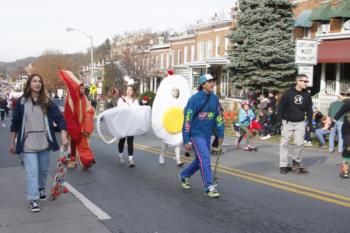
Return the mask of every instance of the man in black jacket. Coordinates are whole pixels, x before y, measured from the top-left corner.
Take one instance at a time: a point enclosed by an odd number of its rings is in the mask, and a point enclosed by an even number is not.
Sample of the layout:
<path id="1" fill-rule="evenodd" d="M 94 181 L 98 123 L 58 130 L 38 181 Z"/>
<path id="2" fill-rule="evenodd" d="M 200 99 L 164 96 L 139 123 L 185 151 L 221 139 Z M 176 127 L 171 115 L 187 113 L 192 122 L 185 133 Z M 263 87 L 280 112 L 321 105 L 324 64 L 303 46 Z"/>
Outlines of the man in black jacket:
<path id="1" fill-rule="evenodd" d="M 301 155 L 301 151 L 304 147 L 305 125 L 305 115 L 307 115 L 308 125 L 309 129 L 312 125 L 312 101 L 310 93 L 307 90 L 307 85 L 309 82 L 307 75 L 299 74 L 296 79 L 296 85 L 287 90 L 283 95 L 278 107 L 278 117 L 279 121 L 282 121 L 282 134 L 280 146 L 280 173 L 285 175 L 289 171 L 288 158 L 289 151 L 288 150 L 289 142 L 294 133 L 294 140 L 296 152 L 293 156 L 292 167 L 302 167 L 301 162 L 302 160 Z"/>

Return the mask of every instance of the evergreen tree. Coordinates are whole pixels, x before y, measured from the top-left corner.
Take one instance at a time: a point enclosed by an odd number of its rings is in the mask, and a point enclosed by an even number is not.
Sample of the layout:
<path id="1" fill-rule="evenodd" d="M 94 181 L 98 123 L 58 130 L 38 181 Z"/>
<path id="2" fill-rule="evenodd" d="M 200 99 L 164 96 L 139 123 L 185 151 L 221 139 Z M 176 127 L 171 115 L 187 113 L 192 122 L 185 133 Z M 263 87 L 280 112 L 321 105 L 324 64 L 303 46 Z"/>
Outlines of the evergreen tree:
<path id="1" fill-rule="evenodd" d="M 237 29 L 232 31 L 230 38 L 232 45 L 229 55 L 231 62 L 230 67 L 234 74 L 234 81 L 239 87 L 254 88 L 284 89 L 290 85 L 296 73 L 296 68 L 294 64 L 294 52 L 295 46 L 292 40 L 292 34 L 294 19 L 293 17 L 292 6 L 289 0 L 239 0 L 241 12 L 238 14 L 237 23 Z"/>

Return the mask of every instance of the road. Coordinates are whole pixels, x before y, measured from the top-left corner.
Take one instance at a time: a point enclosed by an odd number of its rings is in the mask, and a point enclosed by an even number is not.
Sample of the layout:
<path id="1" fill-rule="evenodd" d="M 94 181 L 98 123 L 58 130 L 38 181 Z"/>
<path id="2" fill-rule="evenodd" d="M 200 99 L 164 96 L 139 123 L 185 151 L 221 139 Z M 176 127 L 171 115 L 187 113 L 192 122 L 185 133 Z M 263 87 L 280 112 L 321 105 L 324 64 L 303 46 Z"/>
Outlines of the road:
<path id="1" fill-rule="evenodd" d="M 116 158 L 117 150 L 117 144 L 106 145 L 95 134 L 91 140 L 91 145 L 94 151 L 97 163 L 95 167 L 87 172 L 77 169 L 69 171 L 67 181 L 87 198 L 112 217 L 102 222 L 112 233 L 147 232 L 169 233 L 184 232 L 222 233 L 261 232 L 314 232 L 335 233 L 348 232 L 348 217 L 350 213 L 350 194 L 349 181 L 340 179 L 338 175 L 338 165 L 340 161 L 340 155 L 330 155 L 323 151 L 312 149 L 305 149 L 305 164 L 309 166 L 310 173 L 301 175 L 294 174 L 280 175 L 278 168 L 278 145 L 271 143 L 258 144 L 259 149 L 258 153 L 251 153 L 233 150 L 231 145 L 232 139 L 228 138 L 224 141 L 226 152 L 222 157 L 219 174 L 220 178 L 219 189 L 221 193 L 221 199 L 210 199 L 203 194 L 203 187 L 199 173 L 191 179 L 192 190 L 183 190 L 180 185 L 177 176 L 180 170 L 175 164 L 170 149 L 165 165 L 159 165 L 157 152 L 160 146 L 160 141 L 150 134 L 144 136 L 136 137 L 135 168 L 119 165 Z M 6 153 L 2 153 L 0 160 L 0 168 L 19 165 L 14 158 L 8 157 Z M 2 128 L 0 132 L 0 138 L 8 138 L 8 128 Z M 7 148 L 6 140 L 2 140 L 0 147 L 1 151 L 5 152 Z M 56 164 L 51 163 L 51 172 Z"/>

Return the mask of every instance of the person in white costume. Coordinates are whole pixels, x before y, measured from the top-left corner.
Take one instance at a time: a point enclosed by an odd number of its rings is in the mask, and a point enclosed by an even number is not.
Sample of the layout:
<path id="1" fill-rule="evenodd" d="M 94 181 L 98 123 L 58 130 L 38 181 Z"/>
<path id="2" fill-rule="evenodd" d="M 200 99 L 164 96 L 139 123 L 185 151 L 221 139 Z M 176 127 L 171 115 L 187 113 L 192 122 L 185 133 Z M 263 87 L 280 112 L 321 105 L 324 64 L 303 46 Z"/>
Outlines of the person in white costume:
<path id="1" fill-rule="evenodd" d="M 181 107 L 180 103 L 178 101 L 180 93 L 178 88 L 176 87 L 175 86 L 172 90 L 172 96 L 173 98 L 170 104 L 172 106 L 179 106 Z M 180 145 L 176 145 L 174 148 L 175 153 L 176 157 L 176 162 L 179 167 L 183 166 L 183 162 L 181 162 L 180 155 L 181 151 L 180 149 Z M 165 162 L 164 155 L 169 145 L 165 143 L 163 143 L 161 150 L 161 152 L 159 158 L 159 162 L 160 164 L 164 164 Z"/>
<path id="2" fill-rule="evenodd" d="M 134 136 L 129 136 L 122 138 L 119 140 L 118 147 L 119 152 L 118 156 L 120 165 L 124 165 L 125 163 L 123 156 L 125 141 L 127 141 L 128 147 L 129 163 L 129 167 L 134 167 L 135 163 L 133 158 L 134 144 L 133 146 Z M 134 91 L 134 87 L 130 85 L 131 86 L 127 86 L 126 95 L 127 96 L 121 96 L 118 101 L 117 106 L 118 107 L 138 107 L 139 105 L 138 101 L 135 97 Z"/>
<path id="3" fill-rule="evenodd" d="M 182 166 L 183 164 L 180 158 L 180 147 L 183 143 L 182 130 L 184 119 L 183 111 L 191 94 L 188 82 L 184 77 L 168 72 L 169 76 L 162 81 L 158 89 L 157 94 L 153 103 L 152 112 L 152 128 L 155 135 L 162 140 L 163 143 L 159 158 L 159 163 L 164 165 L 165 159 L 165 152 L 169 146 L 174 147 L 175 153 L 175 159 L 178 166 Z"/>

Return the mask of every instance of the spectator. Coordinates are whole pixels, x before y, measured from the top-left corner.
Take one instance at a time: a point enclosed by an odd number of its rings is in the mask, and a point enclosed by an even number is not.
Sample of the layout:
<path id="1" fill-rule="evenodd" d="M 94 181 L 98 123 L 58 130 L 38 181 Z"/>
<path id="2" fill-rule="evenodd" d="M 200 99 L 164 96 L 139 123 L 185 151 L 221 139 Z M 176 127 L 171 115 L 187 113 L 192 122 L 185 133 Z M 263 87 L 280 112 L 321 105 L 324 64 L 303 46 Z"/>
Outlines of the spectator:
<path id="1" fill-rule="evenodd" d="M 267 99 L 265 94 L 261 94 L 259 98 L 260 102 L 258 106 L 259 112 L 265 112 L 263 113 L 267 112 L 267 110 L 270 104 L 270 102 L 268 98 Z"/>
<path id="2" fill-rule="evenodd" d="M 330 131 L 332 126 L 332 122 L 330 117 L 328 116 L 324 116 L 321 120 L 321 124 L 319 128 L 315 130 L 315 133 L 317 138 L 320 143 L 320 147 L 322 148 L 326 148 L 325 136 L 330 134 Z"/>
<path id="3" fill-rule="evenodd" d="M 334 152 L 335 142 L 335 137 L 337 134 L 338 142 L 338 152 L 341 153 L 342 153 L 343 149 L 343 139 L 341 130 L 344 120 L 344 116 L 341 116 L 339 120 L 336 122 L 334 126 L 331 130 L 329 138 L 329 149 L 330 153 L 333 153 Z M 328 114 L 332 119 L 334 118 L 336 114 L 341 108 L 344 104 L 341 100 L 341 97 L 339 96 L 337 101 L 333 102 L 330 106 Z"/>
<path id="4" fill-rule="evenodd" d="M 312 126 L 310 127 L 308 127 L 308 123 L 306 119 L 305 122 L 305 133 L 304 142 L 305 146 L 311 147 L 312 145 L 311 133 L 314 133 L 316 129 L 317 124 L 316 121 L 316 114 L 320 114 L 319 120 L 318 120 L 320 123 L 322 116 L 323 118 L 323 114 L 319 112 L 315 111 L 313 114 L 313 119 Z"/>
<path id="5" fill-rule="evenodd" d="M 6 99 L 5 99 L 2 97 L 0 97 L 0 111 L 1 121 L 4 121 L 6 109 L 7 109 L 7 103 Z"/>
<path id="6" fill-rule="evenodd" d="M 262 112 L 259 113 L 257 118 L 260 126 L 262 128 L 267 124 L 268 120 L 268 113 Z"/>
<path id="7" fill-rule="evenodd" d="M 95 111 L 97 106 L 97 101 L 93 98 L 92 97 L 91 104 L 93 107 Z"/>
<path id="8" fill-rule="evenodd" d="M 269 91 L 268 98 L 270 105 L 269 103 L 269 107 L 273 107 L 271 108 L 276 109 L 276 107 L 277 103 L 275 94 L 271 91 L 270 93 Z"/>
<path id="9" fill-rule="evenodd" d="M 113 103 L 112 99 L 108 98 L 106 105 L 106 109 L 109 109 L 114 107 L 114 103 Z"/>
<path id="10" fill-rule="evenodd" d="M 264 140 L 271 138 L 271 134 L 275 133 L 278 129 L 278 124 L 277 115 L 274 108 L 273 107 L 269 107 L 268 110 L 268 115 L 266 123 L 264 124 L 263 131 L 263 136 L 265 136 L 261 139 Z"/>
<path id="11" fill-rule="evenodd" d="M 141 104 L 139 105 L 145 106 L 149 104 L 149 97 L 145 95 L 142 99 L 141 102 Z"/>

